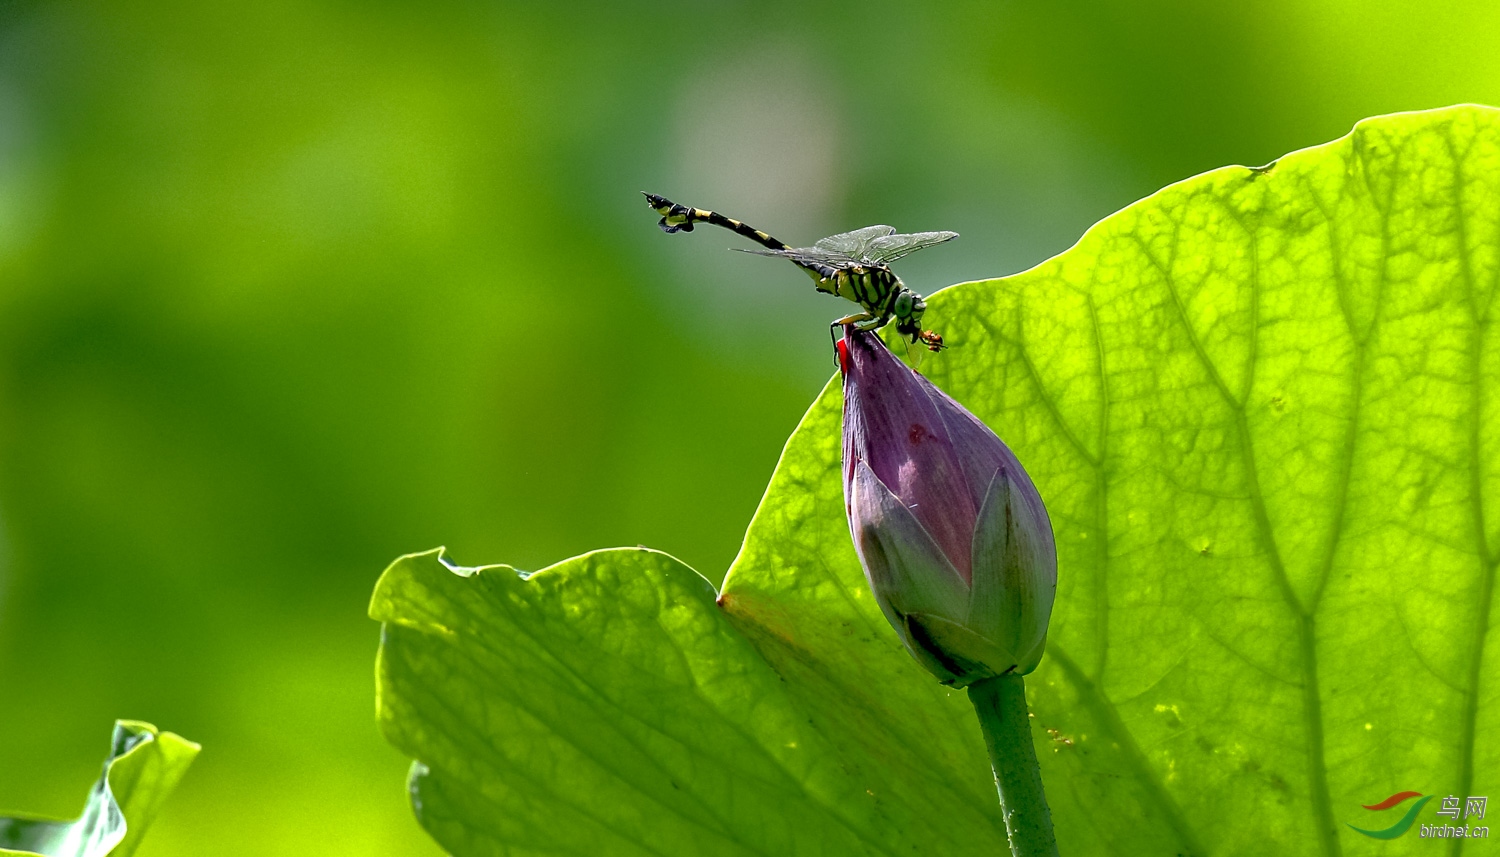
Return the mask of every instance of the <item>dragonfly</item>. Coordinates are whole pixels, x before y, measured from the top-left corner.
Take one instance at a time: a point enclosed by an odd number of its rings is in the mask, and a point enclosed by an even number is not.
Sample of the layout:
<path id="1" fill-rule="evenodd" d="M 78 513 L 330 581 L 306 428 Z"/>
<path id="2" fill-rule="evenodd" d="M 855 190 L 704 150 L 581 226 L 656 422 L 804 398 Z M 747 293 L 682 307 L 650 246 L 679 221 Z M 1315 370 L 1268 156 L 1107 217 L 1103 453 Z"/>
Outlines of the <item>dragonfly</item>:
<path id="1" fill-rule="evenodd" d="M 945 347 L 942 336 L 920 326 L 927 302 L 904 284 L 888 265 L 913 252 L 958 238 L 958 233 L 946 231 L 899 234 L 889 225 L 875 225 L 823 238 L 810 247 L 795 248 L 742 222 L 713 211 L 680 205 L 659 195 L 643 192 L 650 207 L 662 216 L 658 225 L 667 234 L 693 231 L 694 223 L 706 223 L 725 228 L 766 248 L 762 250 L 741 250 L 758 255 L 787 259 L 813 277 L 817 290 L 858 303 L 862 310 L 831 322 L 831 333 L 848 324 L 861 331 L 875 330 L 895 321 L 897 332 L 913 344 L 919 343 L 935 353 Z"/>

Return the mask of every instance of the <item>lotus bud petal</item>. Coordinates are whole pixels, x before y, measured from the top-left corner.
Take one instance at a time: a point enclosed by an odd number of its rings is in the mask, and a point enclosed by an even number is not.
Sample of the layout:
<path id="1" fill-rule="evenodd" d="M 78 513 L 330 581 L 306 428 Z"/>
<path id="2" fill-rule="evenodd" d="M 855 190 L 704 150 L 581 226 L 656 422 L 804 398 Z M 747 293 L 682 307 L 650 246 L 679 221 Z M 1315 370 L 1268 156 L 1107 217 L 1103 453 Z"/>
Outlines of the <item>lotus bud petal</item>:
<path id="1" fill-rule="evenodd" d="M 843 467 L 846 510 L 855 547 L 878 605 L 912 656 L 944 683 L 962 687 L 979 680 L 1008 673 L 1027 674 L 1036 668 L 1042 656 L 1056 585 L 1055 545 L 1049 519 L 1035 486 L 1010 449 L 990 429 L 950 397 L 898 360 L 876 335 L 847 328 L 839 348 L 844 387 Z"/>

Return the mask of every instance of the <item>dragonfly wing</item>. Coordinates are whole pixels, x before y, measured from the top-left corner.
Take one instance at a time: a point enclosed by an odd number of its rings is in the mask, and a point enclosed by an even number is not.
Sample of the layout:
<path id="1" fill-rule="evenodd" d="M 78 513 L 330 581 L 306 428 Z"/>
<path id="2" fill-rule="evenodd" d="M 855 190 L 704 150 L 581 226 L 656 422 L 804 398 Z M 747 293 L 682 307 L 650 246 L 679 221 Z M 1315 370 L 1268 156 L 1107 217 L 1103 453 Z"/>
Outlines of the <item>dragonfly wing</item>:
<path id="1" fill-rule="evenodd" d="M 841 253 L 852 259 L 859 259 L 863 258 L 872 242 L 884 236 L 889 236 L 895 233 L 895 228 L 887 225 L 874 225 L 824 238 L 815 243 L 815 248 Z"/>
<path id="2" fill-rule="evenodd" d="M 865 262 L 873 264 L 887 264 L 918 250 L 946 242 L 958 237 L 958 233 L 949 231 L 903 234 L 889 234 L 874 238 L 861 257 Z"/>
<path id="3" fill-rule="evenodd" d="M 809 248 L 789 248 L 781 250 L 757 250 L 734 248 L 740 251 L 757 255 L 788 259 L 794 263 L 840 269 L 852 267 L 858 264 L 858 260 L 844 253 L 819 247 Z"/>

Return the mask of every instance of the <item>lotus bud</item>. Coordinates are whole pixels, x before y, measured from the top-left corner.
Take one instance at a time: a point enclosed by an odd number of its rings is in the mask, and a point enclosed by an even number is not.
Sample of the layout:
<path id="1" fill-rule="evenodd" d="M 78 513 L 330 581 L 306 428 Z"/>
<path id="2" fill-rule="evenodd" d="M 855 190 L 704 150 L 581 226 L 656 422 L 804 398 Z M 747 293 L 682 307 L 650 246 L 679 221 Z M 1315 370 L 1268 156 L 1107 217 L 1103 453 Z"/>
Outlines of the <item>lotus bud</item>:
<path id="1" fill-rule="evenodd" d="M 1037 489 L 1013 453 L 984 423 L 893 355 L 878 336 L 846 327 L 838 352 L 844 392 L 843 429 L 843 482 L 848 520 L 854 544 L 877 603 L 911 655 L 945 684 L 962 687 L 979 680 L 1009 673 L 1024 675 L 1034 670 L 1042 657 L 1056 586 L 1056 552 L 1050 522 Z"/>

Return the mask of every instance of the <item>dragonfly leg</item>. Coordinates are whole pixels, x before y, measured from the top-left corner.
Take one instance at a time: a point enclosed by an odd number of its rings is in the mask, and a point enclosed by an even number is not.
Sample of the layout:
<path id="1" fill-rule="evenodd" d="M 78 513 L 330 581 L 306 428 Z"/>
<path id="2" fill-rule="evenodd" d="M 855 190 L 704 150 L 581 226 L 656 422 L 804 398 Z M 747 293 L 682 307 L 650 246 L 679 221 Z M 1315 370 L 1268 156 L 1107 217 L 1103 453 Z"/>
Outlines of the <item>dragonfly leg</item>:
<path id="1" fill-rule="evenodd" d="M 865 332 L 876 330 L 884 326 L 891 321 L 892 315 L 888 313 L 877 315 L 867 312 L 862 312 L 843 317 L 831 323 L 830 328 L 830 335 L 837 347 L 837 330 L 846 325 L 852 325 L 856 331 Z"/>
<path id="2" fill-rule="evenodd" d="M 862 312 L 849 315 L 836 320 L 830 324 L 830 331 L 835 331 L 847 325 L 853 325 L 858 331 L 867 331 L 879 326 L 885 322 L 868 312 Z"/>
<path id="3" fill-rule="evenodd" d="M 835 346 L 835 362 L 837 362 L 837 353 L 838 331 L 846 325 L 854 325 L 857 330 L 868 330 L 873 328 L 863 326 L 877 318 L 871 314 L 866 312 L 849 315 L 834 321 L 830 325 L 830 336 Z"/>
<path id="4" fill-rule="evenodd" d="M 832 327 L 837 327 L 850 324 L 856 325 L 857 329 L 864 330 L 871 329 L 864 326 L 877 317 L 867 312 L 862 312 L 849 315 L 832 322 Z"/>

